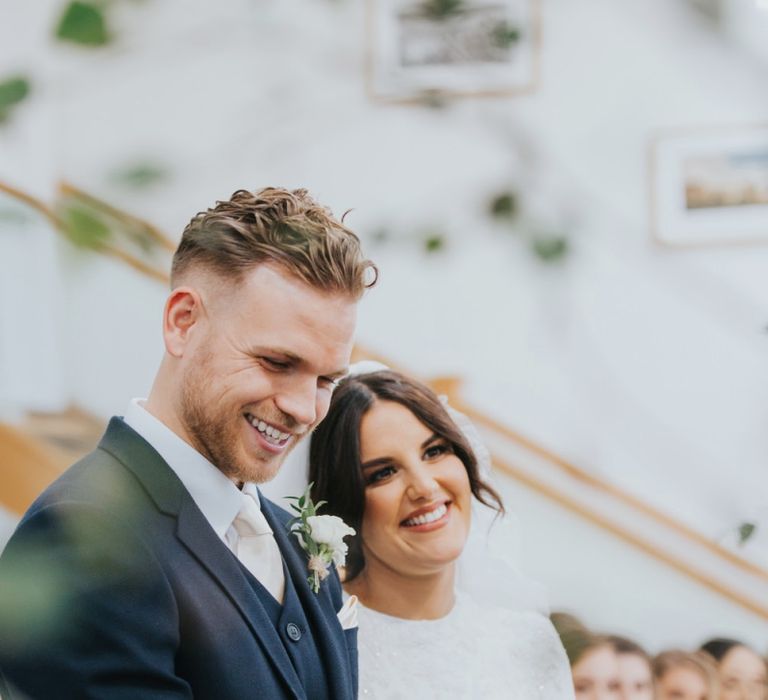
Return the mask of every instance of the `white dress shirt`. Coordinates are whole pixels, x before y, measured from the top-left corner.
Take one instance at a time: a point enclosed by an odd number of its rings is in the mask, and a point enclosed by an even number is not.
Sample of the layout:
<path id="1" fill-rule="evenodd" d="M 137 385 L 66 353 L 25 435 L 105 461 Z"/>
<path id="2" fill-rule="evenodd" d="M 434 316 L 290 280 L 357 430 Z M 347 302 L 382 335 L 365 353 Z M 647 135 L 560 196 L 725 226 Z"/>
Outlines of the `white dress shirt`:
<path id="1" fill-rule="evenodd" d="M 125 414 L 124 421 L 154 448 L 176 474 L 217 535 L 233 553 L 237 553 L 238 535 L 232 524 L 242 505 L 243 494 L 236 484 L 226 476 L 214 465 L 163 423 L 144 408 L 145 399 L 136 398 L 131 401 Z M 255 487 L 247 490 L 258 503 L 258 493 Z"/>

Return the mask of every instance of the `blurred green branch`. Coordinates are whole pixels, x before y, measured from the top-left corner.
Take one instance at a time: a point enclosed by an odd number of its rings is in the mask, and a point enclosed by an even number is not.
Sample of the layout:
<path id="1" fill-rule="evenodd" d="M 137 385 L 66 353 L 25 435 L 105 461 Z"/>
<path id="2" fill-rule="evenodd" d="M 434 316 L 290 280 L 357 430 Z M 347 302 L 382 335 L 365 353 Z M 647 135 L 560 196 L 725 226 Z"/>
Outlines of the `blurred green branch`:
<path id="1" fill-rule="evenodd" d="M 168 284 L 167 260 L 176 248 L 173 241 L 151 224 L 117 208 L 65 182 L 60 182 L 56 199 L 51 206 L 39 199 L 13 186 L 0 182 L 0 191 L 38 212 L 60 233 L 75 246 L 115 258 L 145 275 Z"/>

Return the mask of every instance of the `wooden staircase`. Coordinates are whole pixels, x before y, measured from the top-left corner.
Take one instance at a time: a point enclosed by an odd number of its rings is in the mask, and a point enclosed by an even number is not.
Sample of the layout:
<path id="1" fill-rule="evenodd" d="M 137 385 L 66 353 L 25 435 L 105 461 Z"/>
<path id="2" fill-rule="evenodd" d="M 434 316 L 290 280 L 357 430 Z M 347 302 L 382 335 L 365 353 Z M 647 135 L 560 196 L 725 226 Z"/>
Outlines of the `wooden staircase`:
<path id="1" fill-rule="evenodd" d="M 104 423 L 81 409 L 73 406 L 60 413 L 29 413 L 20 424 L 0 423 L 0 462 L 2 469 L 0 476 L 0 506 L 12 513 L 20 515 L 26 510 L 40 492 L 59 476 L 67 467 L 92 449 L 97 443 L 104 429 Z"/>

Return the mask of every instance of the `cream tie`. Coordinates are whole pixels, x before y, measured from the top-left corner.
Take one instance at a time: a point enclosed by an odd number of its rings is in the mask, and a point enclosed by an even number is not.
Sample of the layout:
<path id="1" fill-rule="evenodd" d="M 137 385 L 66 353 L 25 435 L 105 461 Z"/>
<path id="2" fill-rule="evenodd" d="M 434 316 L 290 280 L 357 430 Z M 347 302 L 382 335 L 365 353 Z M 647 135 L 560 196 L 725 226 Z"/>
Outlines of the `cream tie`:
<path id="1" fill-rule="evenodd" d="M 234 528 L 238 534 L 238 541 L 236 547 L 236 555 L 243 564 L 272 595 L 282 604 L 285 586 L 281 554 L 274 537 L 273 532 L 260 509 L 257 501 L 249 492 L 249 484 L 243 488 L 243 500 L 241 508 L 233 523 Z"/>

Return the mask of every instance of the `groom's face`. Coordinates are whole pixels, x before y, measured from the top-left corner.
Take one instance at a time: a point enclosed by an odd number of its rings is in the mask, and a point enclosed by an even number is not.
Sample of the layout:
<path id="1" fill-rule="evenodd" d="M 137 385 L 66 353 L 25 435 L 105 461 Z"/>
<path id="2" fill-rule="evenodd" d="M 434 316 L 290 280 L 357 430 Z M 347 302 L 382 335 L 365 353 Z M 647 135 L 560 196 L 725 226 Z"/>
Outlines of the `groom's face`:
<path id="1" fill-rule="evenodd" d="M 274 266 L 260 265 L 235 284 L 203 284 L 199 317 L 190 328 L 182 360 L 183 372 L 178 411 L 189 442 L 230 478 L 239 481 L 263 482 L 273 478 L 288 452 L 326 415 L 335 382 L 346 373 L 352 348 L 357 302 L 347 296 L 318 291 Z"/>

